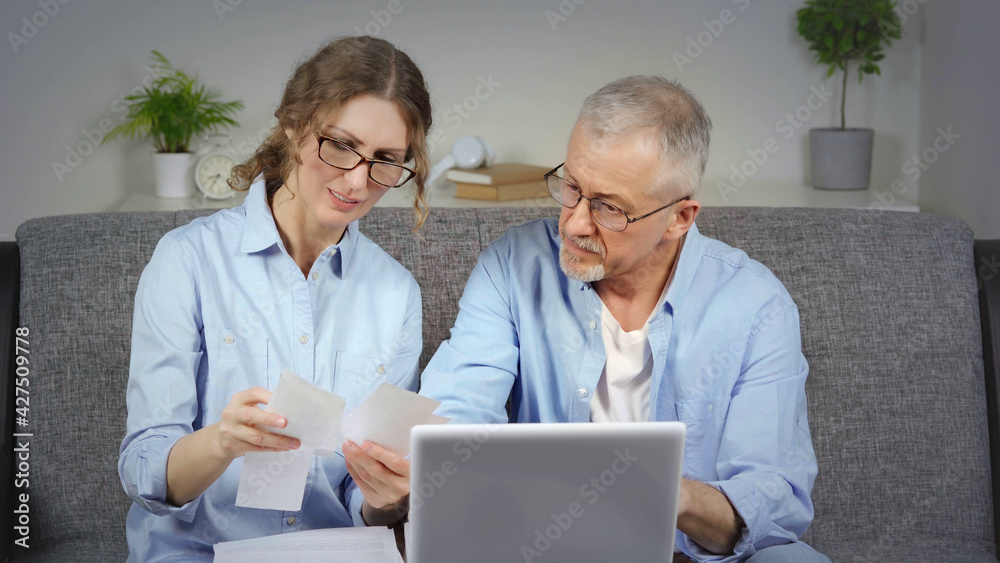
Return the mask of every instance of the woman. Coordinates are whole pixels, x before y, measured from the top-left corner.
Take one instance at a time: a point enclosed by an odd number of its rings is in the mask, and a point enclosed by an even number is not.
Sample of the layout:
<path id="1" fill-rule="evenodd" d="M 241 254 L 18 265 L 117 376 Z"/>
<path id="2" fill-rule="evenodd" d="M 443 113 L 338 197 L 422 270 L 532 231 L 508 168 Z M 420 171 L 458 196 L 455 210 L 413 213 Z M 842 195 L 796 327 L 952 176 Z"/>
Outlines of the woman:
<path id="1" fill-rule="evenodd" d="M 344 444 L 344 456 L 313 457 L 300 512 L 235 507 L 243 455 L 248 452 L 279 452 L 299 447 L 297 441 L 265 430 L 287 425 L 281 416 L 263 411 L 282 369 L 289 369 L 310 382 L 345 397 L 350 411 L 383 381 L 413 390 L 418 384 L 417 362 L 422 347 L 420 292 L 411 274 L 357 230 L 357 223 L 388 190 L 413 178 L 418 227 L 426 215 L 422 197 L 427 167 L 425 139 L 432 120 L 429 96 L 420 71 L 408 56 L 383 40 L 367 37 L 333 40 L 297 68 L 275 113 L 279 123 L 252 158 L 234 170 L 231 186 L 249 191 L 243 206 L 200 218 L 163 236 L 143 273 L 136 294 L 128 392 L 128 429 L 120 450 L 119 475 L 133 502 L 126 522 L 131 562 L 212 555 L 214 543 L 308 529 L 397 522 L 405 512 L 409 465 L 402 457 L 374 444 Z"/>

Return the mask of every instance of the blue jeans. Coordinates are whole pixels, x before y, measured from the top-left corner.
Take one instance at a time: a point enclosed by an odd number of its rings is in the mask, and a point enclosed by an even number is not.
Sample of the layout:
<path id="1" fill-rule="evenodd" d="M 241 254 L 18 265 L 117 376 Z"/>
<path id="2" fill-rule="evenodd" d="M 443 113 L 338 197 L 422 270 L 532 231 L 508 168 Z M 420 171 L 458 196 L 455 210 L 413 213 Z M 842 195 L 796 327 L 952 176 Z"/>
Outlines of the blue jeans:
<path id="1" fill-rule="evenodd" d="M 816 551 L 806 543 L 800 542 L 773 546 L 759 550 L 754 555 L 747 559 L 747 563 L 830 563 L 830 559 Z"/>

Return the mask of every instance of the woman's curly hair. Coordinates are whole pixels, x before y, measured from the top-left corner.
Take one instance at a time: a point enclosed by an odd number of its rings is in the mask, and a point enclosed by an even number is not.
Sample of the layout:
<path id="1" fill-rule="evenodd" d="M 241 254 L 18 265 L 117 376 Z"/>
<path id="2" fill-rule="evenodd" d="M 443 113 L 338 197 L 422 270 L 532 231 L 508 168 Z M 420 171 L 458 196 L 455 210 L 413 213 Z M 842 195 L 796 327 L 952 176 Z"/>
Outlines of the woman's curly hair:
<path id="1" fill-rule="evenodd" d="M 228 183 L 235 190 L 246 191 L 254 179 L 263 174 L 269 200 L 301 161 L 297 155 L 297 149 L 311 131 L 311 123 L 335 111 L 355 96 L 367 94 L 396 104 L 403 116 L 408 133 L 406 161 L 414 163 L 414 210 L 418 229 L 428 215 L 424 195 L 429 166 L 426 139 L 432 120 L 430 98 L 422 74 L 410 57 L 387 41 L 369 36 L 339 38 L 324 45 L 310 58 L 298 66 L 286 85 L 281 101 L 274 114 L 278 122 L 252 156 L 234 168 Z M 294 131 L 293 138 L 287 136 L 285 130 Z"/>

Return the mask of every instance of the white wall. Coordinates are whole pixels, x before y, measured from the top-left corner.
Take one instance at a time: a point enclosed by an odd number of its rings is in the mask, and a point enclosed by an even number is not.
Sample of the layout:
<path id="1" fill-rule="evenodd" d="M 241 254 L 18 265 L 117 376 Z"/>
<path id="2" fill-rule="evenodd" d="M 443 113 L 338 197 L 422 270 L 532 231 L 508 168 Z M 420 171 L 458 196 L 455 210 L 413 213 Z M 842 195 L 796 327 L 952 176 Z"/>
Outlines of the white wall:
<path id="1" fill-rule="evenodd" d="M 678 78 L 702 99 L 716 126 L 704 190 L 713 190 L 771 136 L 781 148 L 767 160 L 732 197 L 736 203 L 752 203 L 754 195 L 776 184 L 808 185 L 807 128 L 837 124 L 836 94 L 815 111 L 805 106 L 826 77 L 794 30 L 799 0 L 737 0 L 685 1 L 529 0 L 448 2 L 444 0 L 367 0 L 359 2 L 232 0 L 201 1 L 105 0 L 9 0 L 0 5 L 0 24 L 7 40 L 0 49 L 0 238 L 10 239 L 19 224 L 29 217 L 115 209 L 132 192 L 152 192 L 150 143 L 119 139 L 69 163 L 66 146 L 88 149 L 91 138 L 103 136 L 98 126 L 121 123 L 125 111 L 119 100 L 142 81 L 150 49 L 160 50 L 178 67 L 198 74 L 206 83 L 247 104 L 232 135 L 237 143 L 259 141 L 294 63 L 330 37 L 365 30 L 390 39 L 416 59 L 431 87 L 439 136 L 431 157 L 443 157 L 452 141 L 464 134 L 482 134 L 495 146 L 501 159 L 555 166 L 563 157 L 569 131 L 583 98 L 608 81 L 633 73 L 655 73 Z M 906 34 L 882 63 L 883 77 L 849 85 L 848 125 L 873 127 L 877 130 L 873 187 L 886 187 L 897 178 L 905 155 L 917 154 L 920 138 L 920 29 L 922 9 L 905 24 Z M 499 83 L 486 100 L 474 99 L 480 77 Z M 43 23 L 25 43 L 11 35 L 22 35 L 23 17 Z M 808 119 L 796 129 L 782 119 L 797 112 Z M 904 177 L 907 199 L 916 200 L 917 185 Z M 75 164 L 59 178 L 52 164 Z M 479 106 L 462 117 L 454 105 Z M 392 16 L 385 9 L 398 1 L 402 11 Z M 228 2 L 239 3 L 230 11 L 216 12 Z M 59 12 L 43 18 L 43 5 Z M 692 61 L 678 65 L 675 53 Z M 836 92 L 836 77 L 825 89 Z"/>
<path id="2" fill-rule="evenodd" d="M 920 202 L 922 210 L 960 217 L 971 226 L 978 239 L 1000 239 L 1000 182 L 995 171 L 1000 155 L 1000 110 L 998 106 L 1000 87 L 1000 37 L 995 26 L 1000 20 L 1000 3 L 992 0 L 960 0 L 953 3 L 930 2 L 926 5 L 927 17 L 926 43 L 924 48 L 921 111 L 920 151 L 912 154 L 910 160 L 917 159 L 909 168 L 911 175 L 920 174 Z"/>

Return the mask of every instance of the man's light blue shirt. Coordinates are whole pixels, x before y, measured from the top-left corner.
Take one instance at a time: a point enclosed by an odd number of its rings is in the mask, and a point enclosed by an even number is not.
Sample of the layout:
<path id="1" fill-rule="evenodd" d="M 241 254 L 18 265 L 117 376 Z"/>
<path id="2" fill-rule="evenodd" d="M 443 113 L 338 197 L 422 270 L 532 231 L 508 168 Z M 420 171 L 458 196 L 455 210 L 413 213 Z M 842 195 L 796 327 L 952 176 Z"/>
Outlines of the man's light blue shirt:
<path id="1" fill-rule="evenodd" d="M 241 207 L 218 212 L 165 234 L 140 278 L 135 300 L 130 371 L 127 393 L 128 412 L 127 433 L 120 450 L 119 473 L 125 491 L 134 501 L 126 520 L 131 561 L 212 559 L 214 543 L 310 529 L 362 525 L 359 511 L 364 498 L 346 470 L 343 456 L 313 457 L 301 510 L 291 512 L 236 507 L 235 501 L 243 458 L 234 460 L 223 475 L 200 496 L 178 508 L 166 503 L 166 468 L 169 451 L 178 438 L 220 420 L 220 413 L 235 393 L 257 385 L 273 391 L 281 371 L 289 369 L 306 380 L 346 398 L 349 412 L 384 381 L 415 391 L 422 348 L 420 291 L 411 274 L 358 230 L 357 221 L 350 224 L 340 242 L 325 249 L 305 276 L 285 249 L 266 201 L 263 183 L 255 183 Z"/>
<path id="2" fill-rule="evenodd" d="M 686 239 L 663 304 L 651 319 L 648 336 L 653 362 L 650 391 L 650 421 L 683 421 L 687 427 L 683 475 L 722 490 L 746 523 L 733 556 L 713 556 L 678 531 L 676 543 L 685 553 L 699 560 L 739 561 L 767 546 L 792 542 L 804 533 L 814 516 L 810 495 L 817 469 L 809 431 L 804 388 L 809 366 L 801 352 L 798 310 L 785 289 L 768 269 L 739 250 L 704 236 L 693 225 Z M 510 397 L 512 422 L 589 422 L 590 405 L 607 359 L 601 331 L 601 300 L 590 284 L 567 278 L 558 265 L 560 241 L 556 219 L 544 219 L 514 228 L 482 252 L 468 281 L 450 339 L 442 344 L 423 373 L 421 393 L 444 402 L 436 412 L 462 423 L 494 423 L 508 421 L 505 405 Z"/>

